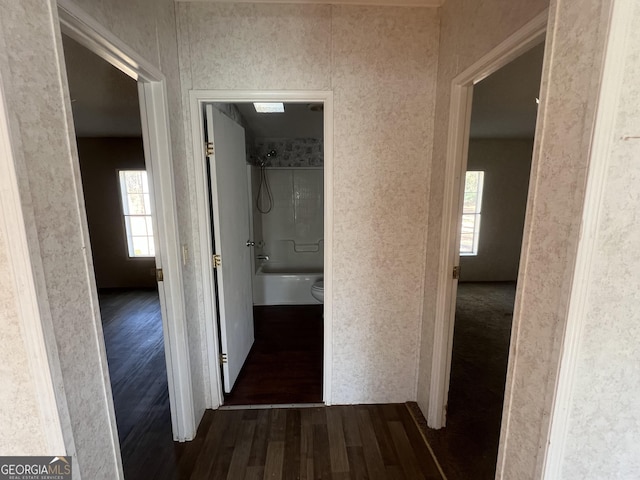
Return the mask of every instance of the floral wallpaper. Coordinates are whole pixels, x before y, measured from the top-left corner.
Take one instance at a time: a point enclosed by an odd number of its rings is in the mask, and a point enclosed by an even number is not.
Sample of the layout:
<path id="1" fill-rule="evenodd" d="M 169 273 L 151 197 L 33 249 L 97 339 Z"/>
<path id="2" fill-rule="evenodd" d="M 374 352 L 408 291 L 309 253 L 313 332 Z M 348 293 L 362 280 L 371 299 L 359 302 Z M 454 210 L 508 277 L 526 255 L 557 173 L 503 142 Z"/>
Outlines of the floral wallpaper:
<path id="1" fill-rule="evenodd" d="M 259 165 L 262 160 L 269 167 L 323 167 L 324 163 L 324 155 L 323 140 L 315 138 L 295 138 L 291 139 L 265 138 L 259 138 L 254 141 L 254 144 L 248 152 L 248 160 L 251 165 Z M 269 152 L 273 151 L 277 152 L 275 156 L 268 156 Z"/>

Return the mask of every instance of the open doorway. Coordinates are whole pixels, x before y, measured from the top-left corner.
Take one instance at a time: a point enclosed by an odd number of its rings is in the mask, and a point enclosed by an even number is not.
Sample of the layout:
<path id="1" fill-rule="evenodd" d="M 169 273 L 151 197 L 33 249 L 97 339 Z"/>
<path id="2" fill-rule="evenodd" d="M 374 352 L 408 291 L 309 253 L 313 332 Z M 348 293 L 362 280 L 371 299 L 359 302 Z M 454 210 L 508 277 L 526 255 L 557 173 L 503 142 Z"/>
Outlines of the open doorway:
<path id="1" fill-rule="evenodd" d="M 266 405 L 323 403 L 323 344 L 324 198 L 323 103 L 237 102 L 205 104 L 204 112 L 209 150 L 207 169 L 210 188 L 211 225 L 213 236 L 212 248 L 220 258 L 215 273 L 221 371 L 225 405 Z M 224 269 L 229 261 L 233 264 L 233 272 Z"/>
<path id="2" fill-rule="evenodd" d="M 87 218 L 100 311 L 124 473 L 127 479 L 145 478 L 154 461 L 148 457 L 147 450 L 152 445 L 156 453 L 166 457 L 174 454 L 164 342 L 162 310 L 156 275 L 155 253 L 157 241 L 154 234 L 152 179 L 146 170 L 137 82 L 69 37 L 63 34 L 63 42 Z"/>
<path id="3" fill-rule="evenodd" d="M 473 91 L 467 155 L 463 160 L 460 190 L 461 197 L 458 221 L 456 284 L 453 289 L 455 303 L 449 385 L 445 429 L 429 432 L 429 440 L 449 479 L 494 479 L 497 458 L 511 331 L 530 175 L 544 47 L 541 42 L 475 85 Z"/>
<path id="4" fill-rule="evenodd" d="M 289 304 L 284 306 L 293 310 L 300 306 L 311 305 L 317 314 L 321 314 L 320 335 L 311 334 L 321 338 L 320 368 L 321 402 L 331 405 L 332 311 L 332 240 L 333 220 L 332 213 L 333 161 L 332 157 L 333 107 L 332 93 L 325 91 L 268 92 L 252 91 L 241 92 L 229 91 L 192 91 L 190 95 L 193 142 L 193 167 L 196 178 L 196 213 L 201 233 L 200 254 L 203 270 L 202 284 L 208 300 L 205 304 L 207 353 L 210 367 L 212 404 L 214 408 L 236 402 L 228 396 L 235 382 L 226 374 L 225 369 L 234 371 L 237 378 L 252 347 L 255 332 L 253 320 L 244 321 L 242 329 L 246 332 L 242 356 L 225 350 L 225 333 L 216 325 L 223 325 L 226 310 L 219 300 L 225 301 L 225 281 L 240 274 L 246 277 L 242 282 L 244 309 L 252 315 L 263 307 L 270 309 L 284 304 L 282 294 L 291 292 L 292 285 L 279 288 L 279 298 L 270 305 L 264 299 L 273 297 L 273 292 L 259 291 L 267 286 L 256 286 L 258 272 L 269 274 L 269 265 L 277 270 L 274 264 L 279 255 L 277 248 L 273 250 L 275 258 L 267 248 L 266 240 L 264 226 L 259 224 L 265 214 L 252 218 L 253 209 L 269 211 L 268 196 L 265 185 L 260 189 L 262 174 L 267 173 L 272 196 L 275 183 L 289 184 L 289 193 L 295 195 L 293 173 L 286 174 L 295 166 L 283 166 L 282 172 L 270 175 L 279 169 L 273 161 L 285 161 L 287 146 L 280 147 L 267 142 L 259 146 L 259 137 L 268 138 L 254 133 L 247 123 L 246 129 L 233 119 L 241 110 L 249 108 L 255 109 L 254 102 L 271 104 L 280 103 L 304 110 L 306 115 L 313 115 L 322 125 L 321 144 L 323 166 L 307 164 L 309 170 L 315 170 L 314 199 L 313 218 L 317 225 L 321 223 L 322 236 L 309 241 L 298 241 L 298 250 L 310 250 L 303 253 L 323 262 L 322 271 L 311 269 L 311 263 L 298 265 L 297 273 L 310 274 L 314 279 L 303 288 L 301 305 Z M 216 134 L 226 130 L 215 127 L 212 114 L 227 125 L 229 136 L 223 133 L 223 137 L 236 137 L 237 161 L 233 162 L 237 187 L 233 191 L 243 191 L 237 201 L 238 209 L 230 208 L 232 223 L 249 226 L 230 242 L 236 246 L 238 255 L 246 256 L 246 260 L 229 261 L 221 235 L 232 230 L 220 224 L 221 204 L 225 194 L 217 191 L 226 189 L 230 184 L 220 180 L 223 176 L 216 167 L 216 154 L 221 155 L 220 147 L 229 143 L 217 141 Z M 256 404 L 267 405 L 306 401 L 284 396 L 270 401 L 264 397 L 260 399 L 238 400 L 237 404 L 250 405 Z M 311 287 L 315 284 L 322 287 L 322 303 L 311 294 Z M 230 273 L 223 270 L 231 265 L 242 265 L 242 268 Z M 298 207 L 310 207 L 312 194 L 307 192 L 309 203 L 301 202 Z M 282 370 L 291 358 L 285 356 L 278 366 Z M 304 316 L 290 314 L 298 324 L 304 321 Z M 294 138 L 290 133 L 280 136 L 280 141 Z M 322 207 L 318 206 L 318 191 L 322 190 Z M 284 207 L 275 204 L 279 201 L 274 195 L 272 209 Z M 279 237 L 282 245 L 292 238 Z M 299 188 L 304 181 L 301 177 L 298 181 Z M 247 135 L 252 143 L 247 146 Z M 318 396 L 313 389 L 314 401 Z M 276 213 L 272 219 L 281 218 Z M 263 239 L 253 237 L 262 234 Z M 243 122 L 252 122 L 245 118 Z M 303 224 L 297 228 L 306 228 Z M 222 295 L 220 285 L 222 279 Z"/>

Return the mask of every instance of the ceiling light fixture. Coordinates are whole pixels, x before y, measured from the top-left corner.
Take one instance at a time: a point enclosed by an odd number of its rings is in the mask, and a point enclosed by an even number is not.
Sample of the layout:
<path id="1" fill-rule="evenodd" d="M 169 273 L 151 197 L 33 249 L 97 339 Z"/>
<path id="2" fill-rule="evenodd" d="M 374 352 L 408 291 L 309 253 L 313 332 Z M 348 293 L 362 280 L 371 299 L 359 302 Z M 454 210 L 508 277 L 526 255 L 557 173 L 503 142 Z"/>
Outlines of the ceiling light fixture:
<path id="1" fill-rule="evenodd" d="M 254 102 L 253 104 L 255 109 L 257 113 L 284 113 L 284 104 L 275 102 Z"/>

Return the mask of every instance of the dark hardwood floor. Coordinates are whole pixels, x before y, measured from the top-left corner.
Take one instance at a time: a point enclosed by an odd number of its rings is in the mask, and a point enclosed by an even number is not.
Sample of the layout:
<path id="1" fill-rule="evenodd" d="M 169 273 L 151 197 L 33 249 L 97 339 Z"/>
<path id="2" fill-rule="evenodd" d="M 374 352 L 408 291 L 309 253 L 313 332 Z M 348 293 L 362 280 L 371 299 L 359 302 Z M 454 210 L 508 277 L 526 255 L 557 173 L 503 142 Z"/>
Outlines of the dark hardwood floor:
<path id="1" fill-rule="evenodd" d="M 177 478 L 176 462 L 172 435 L 161 317 L 157 290 L 107 290 L 99 292 L 99 300 L 110 376 L 124 472 L 126 480 L 169 479 Z"/>
<path id="2" fill-rule="evenodd" d="M 276 479 L 392 479 L 442 479 L 409 409 L 403 404 L 338 406 L 282 409 L 241 409 L 206 411 L 193 442 L 173 443 L 167 388 L 160 315 L 157 293 L 150 291 L 129 291 L 125 292 L 100 292 L 100 303 L 125 476 L 126 480 L 226 479 L 231 480 Z M 313 375 L 288 373 L 281 377 L 266 374 L 250 403 L 290 403 L 322 401 L 322 311 L 320 306 L 312 309 L 285 309 L 270 320 L 262 322 L 278 309 L 258 308 L 256 314 L 256 358 L 268 354 L 262 350 L 262 340 L 274 343 L 280 353 L 288 355 L 272 362 L 282 370 L 290 365 L 292 357 L 301 355 Z M 300 382 L 297 396 L 277 397 L 286 390 L 285 384 L 296 380 Z M 272 381 L 277 387 L 268 387 Z"/>
<path id="3" fill-rule="evenodd" d="M 294 306 L 254 306 L 255 342 L 231 393 L 225 396 L 224 405 L 251 405 L 305 403 L 322 403 L 323 359 L 323 305 L 296 305 Z"/>
<path id="4" fill-rule="evenodd" d="M 447 419 L 447 426 L 440 430 L 426 430 L 426 437 L 449 480 L 493 480 L 495 475 L 506 375 L 516 283 L 484 283 L 460 283 L 458 289 Z"/>
<path id="5" fill-rule="evenodd" d="M 189 480 L 218 479 L 238 480 L 267 479 L 301 479 L 344 480 L 348 479 L 395 480 L 443 479 L 440 474 L 405 404 L 387 404 L 383 405 L 359 405 L 287 409 L 219 410 L 206 412 L 195 440 L 178 447 L 180 479 Z"/>

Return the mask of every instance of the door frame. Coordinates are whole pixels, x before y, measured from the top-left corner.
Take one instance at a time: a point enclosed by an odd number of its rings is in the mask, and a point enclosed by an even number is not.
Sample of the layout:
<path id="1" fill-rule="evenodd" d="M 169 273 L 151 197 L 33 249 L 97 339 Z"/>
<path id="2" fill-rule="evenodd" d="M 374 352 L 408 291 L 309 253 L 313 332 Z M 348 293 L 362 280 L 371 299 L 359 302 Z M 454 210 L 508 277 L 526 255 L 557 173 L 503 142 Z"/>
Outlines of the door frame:
<path id="1" fill-rule="evenodd" d="M 241 90 L 191 90 L 190 95 L 190 113 L 193 145 L 192 166 L 195 178 L 195 190 L 196 214 L 199 227 L 200 249 L 199 254 L 202 273 L 201 283 L 204 295 L 205 340 L 209 370 L 209 390 L 210 400 L 208 407 L 217 408 L 223 404 L 223 396 L 222 379 L 219 366 L 219 341 L 216 325 L 217 314 L 214 295 L 207 292 L 214 292 L 213 270 L 211 266 L 212 252 L 212 235 L 207 198 L 208 186 L 204 159 L 205 155 L 204 123 L 203 106 L 207 103 L 233 103 L 263 101 L 270 101 L 288 103 L 323 103 L 324 107 L 323 124 L 324 130 L 324 316 L 323 389 L 323 400 L 326 405 L 331 405 L 332 343 L 332 327 L 333 323 L 332 308 L 332 282 L 333 184 L 333 91 L 263 91 Z"/>
<path id="2" fill-rule="evenodd" d="M 196 431 L 189 351 L 186 330 L 186 318 L 181 256 L 177 222 L 173 176 L 173 164 L 170 139 L 166 80 L 163 73 L 69 0 L 58 0 L 58 13 L 61 31 L 138 82 L 138 86 L 145 164 L 152 180 L 151 184 L 154 231 L 157 239 L 156 252 L 156 267 L 163 270 L 163 281 L 158 283 L 160 300 L 173 439 L 180 442 L 194 439 Z M 111 403 L 109 413 L 115 426 L 115 414 Z M 105 385 L 107 390 L 111 396 L 110 385 Z M 101 329 L 98 336 L 102 337 Z"/>
<path id="3" fill-rule="evenodd" d="M 441 243 L 436 298 L 434 332 L 434 344 L 432 358 L 427 423 L 430 428 L 439 429 L 446 425 L 446 415 L 450 378 L 457 285 L 457 281 L 452 274 L 454 267 L 459 265 L 459 236 L 461 220 L 460 216 L 464 177 L 467 162 L 471 116 L 471 109 L 474 85 L 481 81 L 542 41 L 545 35 L 548 21 L 548 12 L 546 9 L 476 62 L 454 78 L 451 87 L 447 148 L 444 183 L 443 212 L 441 226 Z M 532 201 L 530 194 L 526 205 Z M 527 241 L 523 237 L 523 245 Z"/>

